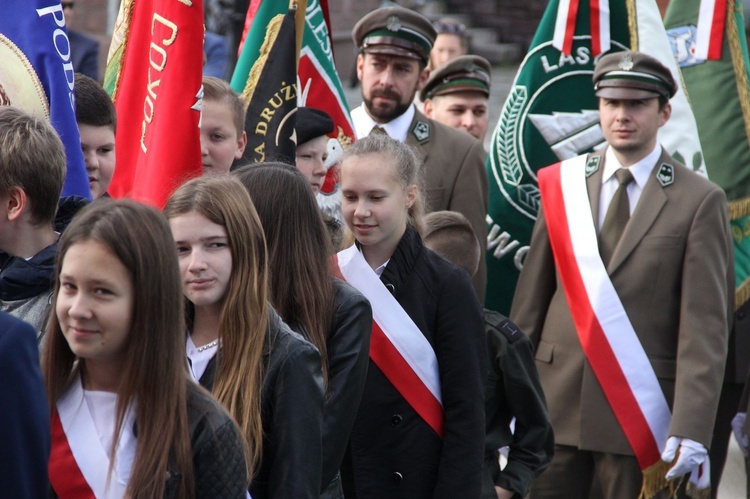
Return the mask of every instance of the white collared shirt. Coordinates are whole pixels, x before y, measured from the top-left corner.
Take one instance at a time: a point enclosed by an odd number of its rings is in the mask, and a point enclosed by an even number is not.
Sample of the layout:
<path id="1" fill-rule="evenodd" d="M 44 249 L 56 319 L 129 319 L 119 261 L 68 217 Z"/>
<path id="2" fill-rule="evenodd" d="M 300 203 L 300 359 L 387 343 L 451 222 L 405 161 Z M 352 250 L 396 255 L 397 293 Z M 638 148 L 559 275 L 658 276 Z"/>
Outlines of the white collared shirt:
<path id="1" fill-rule="evenodd" d="M 389 136 L 401 142 L 405 142 L 409 131 L 409 127 L 416 113 L 414 105 L 410 105 L 405 113 L 385 124 L 377 124 L 366 111 L 364 103 L 351 111 L 351 116 L 354 126 L 356 135 L 358 139 L 368 136 L 375 126 L 379 126 L 384 129 Z"/>
<path id="2" fill-rule="evenodd" d="M 657 143 L 653 151 L 639 161 L 628 168 L 633 175 L 634 181 L 629 184 L 627 188 L 631 217 L 643 191 L 643 189 L 651 173 L 662 152 L 662 147 Z M 602 178 L 602 185 L 600 193 L 599 204 L 598 228 L 601 229 L 610 203 L 619 185 L 617 179 L 614 174 L 616 170 L 623 167 L 617 159 L 612 148 L 608 147 L 605 153 L 605 163 Z"/>
<path id="3" fill-rule="evenodd" d="M 218 351 L 218 342 L 212 346 L 200 347 L 204 349 L 200 350 L 194 343 L 190 335 L 187 335 L 186 346 L 186 353 L 189 360 L 190 371 L 194 380 L 198 382 L 204 373 L 210 360 L 215 356 Z"/>

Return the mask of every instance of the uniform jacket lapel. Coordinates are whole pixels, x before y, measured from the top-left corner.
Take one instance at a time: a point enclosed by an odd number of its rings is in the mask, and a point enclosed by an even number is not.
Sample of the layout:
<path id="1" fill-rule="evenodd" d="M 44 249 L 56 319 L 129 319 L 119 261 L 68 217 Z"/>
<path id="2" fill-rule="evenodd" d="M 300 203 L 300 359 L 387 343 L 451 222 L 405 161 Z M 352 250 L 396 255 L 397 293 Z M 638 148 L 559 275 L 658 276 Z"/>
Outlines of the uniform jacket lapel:
<path id="1" fill-rule="evenodd" d="M 653 224 L 667 201 L 667 197 L 656 175 L 659 167 L 665 163 L 673 165 L 673 159 L 663 150 L 662 154 L 652 170 L 635 209 L 612 256 L 607 270 L 610 275 L 620 266 L 640 242 Z"/>
<path id="2" fill-rule="evenodd" d="M 589 157 L 588 161 L 598 157 L 599 159 L 599 167 L 594 173 L 587 177 L 587 187 L 590 205 L 595 226 L 598 226 L 599 198 L 601 189 L 604 166 L 604 154 L 600 152 L 598 153 L 594 153 Z M 597 235 L 598 233 L 598 227 L 597 228 Z"/>

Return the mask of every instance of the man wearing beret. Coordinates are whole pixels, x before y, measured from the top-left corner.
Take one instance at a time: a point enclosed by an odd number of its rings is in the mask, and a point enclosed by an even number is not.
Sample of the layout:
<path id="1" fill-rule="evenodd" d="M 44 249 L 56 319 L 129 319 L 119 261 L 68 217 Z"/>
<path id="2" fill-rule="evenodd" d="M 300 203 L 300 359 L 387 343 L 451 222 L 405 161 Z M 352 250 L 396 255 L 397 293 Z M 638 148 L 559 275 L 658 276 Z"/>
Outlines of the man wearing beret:
<path id="1" fill-rule="evenodd" d="M 464 133 L 427 118 L 414 107 L 413 101 L 417 91 L 422 88 L 429 76 L 427 65 L 436 34 L 434 27 L 423 15 L 401 7 L 395 6 L 377 9 L 361 19 L 353 28 L 353 40 L 360 50 L 357 60 L 357 74 L 362 86 L 363 105 L 353 110 L 351 114 L 358 139 L 373 133 L 385 133 L 395 139 L 411 145 L 425 165 L 426 202 L 428 211 L 447 210 L 458 211 L 468 218 L 482 245 L 486 249 L 488 194 L 488 180 L 484 166 L 485 153 L 480 142 Z M 483 250 L 480 266 L 473 282 L 479 298 L 483 302 L 486 284 L 486 263 Z"/>
<path id="2" fill-rule="evenodd" d="M 420 98 L 424 103 L 424 114 L 428 117 L 453 128 L 466 131 L 480 141 L 484 140 L 489 118 L 488 105 L 491 77 L 491 70 L 489 62 L 480 56 L 472 55 L 464 55 L 454 59 L 432 72 L 420 93 Z"/>
<path id="3" fill-rule="evenodd" d="M 658 143 L 657 132 L 671 116 L 669 100 L 678 89 L 668 68 L 646 54 L 626 51 L 602 56 L 594 70 L 594 87 L 599 103 L 601 129 L 609 144 L 605 150 L 558 163 L 538 172 L 541 206 L 511 311 L 511 318 L 530 335 L 536 347 L 536 361 L 555 433 L 555 454 L 551 466 L 532 486 L 531 498 L 587 498 L 592 482 L 598 481 L 606 498 L 652 497 L 665 488 L 676 487 L 683 476 L 699 488 L 707 487 L 706 460 L 724 372 L 729 319 L 733 304 L 732 251 L 725 194 L 719 187 L 673 160 Z"/>

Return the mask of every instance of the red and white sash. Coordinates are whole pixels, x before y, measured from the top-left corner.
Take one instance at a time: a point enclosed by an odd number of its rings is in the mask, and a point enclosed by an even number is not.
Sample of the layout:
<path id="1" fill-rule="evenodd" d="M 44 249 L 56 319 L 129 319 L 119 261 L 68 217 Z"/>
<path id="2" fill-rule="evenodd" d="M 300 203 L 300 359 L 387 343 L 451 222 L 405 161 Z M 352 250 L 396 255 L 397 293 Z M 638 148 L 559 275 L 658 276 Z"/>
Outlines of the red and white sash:
<path id="1" fill-rule="evenodd" d="M 441 388 L 437 360 L 434 351 L 422 332 L 384 285 L 365 260 L 355 244 L 332 257 L 332 272 L 359 290 L 371 303 L 373 314 L 373 325 L 370 347 L 370 357 L 406 401 L 433 430 L 442 438 L 444 431 L 444 412 L 441 400 Z"/>
<path id="2" fill-rule="evenodd" d="M 60 499 L 123 498 L 128 484 L 118 479 L 118 470 L 116 466 L 107 484 L 107 477 L 110 460 L 99 439 L 79 378 L 73 382 L 70 388 L 60 399 L 52 416 L 52 441 L 49 465 L 49 475 L 51 484 Z M 121 449 L 134 443 L 128 441 L 130 432 L 123 432 L 118 445 L 118 456 Z"/>
<path id="3" fill-rule="evenodd" d="M 670 410 L 653 369 L 602 262 L 598 249 L 597 236 L 588 197 L 585 172 L 586 156 L 580 156 L 538 171 L 538 180 L 551 246 L 577 332 L 584 352 L 643 470 L 658 462 L 667 439 L 671 415 Z"/>
<path id="4" fill-rule="evenodd" d="M 556 17 L 552 43 L 553 47 L 567 55 L 571 56 L 579 7 L 582 0 L 560 0 Z M 593 56 L 609 51 L 611 44 L 609 0 L 588 0 L 590 16 L 591 47 Z"/>
<path id="5" fill-rule="evenodd" d="M 722 48 L 728 12 L 727 0 L 700 0 L 699 11 L 696 30 L 696 37 L 694 58 L 701 60 L 721 60 L 722 54 Z"/>

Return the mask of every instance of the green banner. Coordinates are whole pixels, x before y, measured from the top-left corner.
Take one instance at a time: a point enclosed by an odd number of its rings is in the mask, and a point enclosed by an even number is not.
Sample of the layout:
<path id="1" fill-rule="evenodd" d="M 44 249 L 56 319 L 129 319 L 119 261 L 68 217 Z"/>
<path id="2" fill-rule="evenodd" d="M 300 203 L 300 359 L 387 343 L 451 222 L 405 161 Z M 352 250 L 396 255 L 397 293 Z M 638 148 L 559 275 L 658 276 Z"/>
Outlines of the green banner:
<path id="1" fill-rule="evenodd" d="M 698 60 L 693 56 L 696 39 L 696 29 L 700 0 L 671 0 L 664 20 L 674 55 L 680 65 L 684 81 L 697 123 L 709 178 L 724 189 L 728 198 L 732 233 L 735 245 L 736 307 L 743 305 L 750 295 L 750 96 L 747 47 L 741 3 L 730 0 L 720 60 Z"/>
<path id="2" fill-rule="evenodd" d="M 527 54 L 519 69 L 493 135 L 492 146 L 486 165 L 490 182 L 490 197 L 488 221 L 488 283 L 486 299 L 486 307 L 508 315 L 519 273 L 529 244 L 540 201 L 536 173 L 539 168 L 591 151 L 605 142 L 599 126 L 598 107 L 592 84 L 594 60 L 592 56 L 588 2 L 580 3 L 572 54 L 567 57 L 551 45 L 559 1 L 552 0 L 549 4 Z M 614 1 L 610 3 L 612 50 L 622 50 L 631 46 L 626 1 Z"/>

